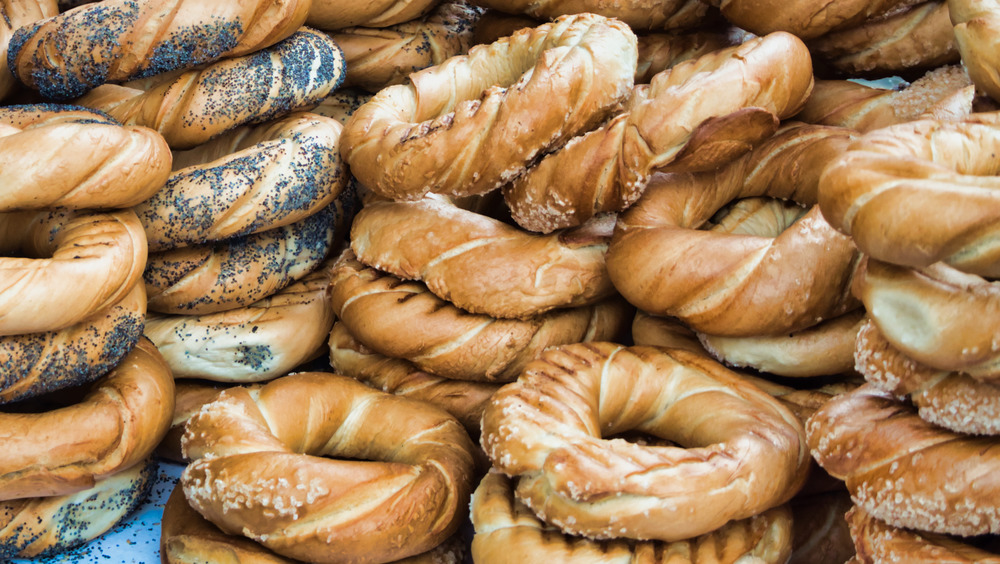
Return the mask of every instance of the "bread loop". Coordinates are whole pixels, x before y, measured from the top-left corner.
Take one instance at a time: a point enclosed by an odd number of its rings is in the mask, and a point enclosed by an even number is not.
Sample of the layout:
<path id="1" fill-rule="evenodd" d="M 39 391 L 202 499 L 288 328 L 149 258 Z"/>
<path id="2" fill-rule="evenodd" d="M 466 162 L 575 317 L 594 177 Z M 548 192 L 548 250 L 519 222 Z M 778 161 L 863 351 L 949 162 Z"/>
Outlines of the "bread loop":
<path id="1" fill-rule="evenodd" d="M 175 154 L 175 171 L 160 190 L 134 208 L 145 229 L 151 252 L 255 233 L 293 223 L 317 212 L 332 202 L 346 187 L 348 174 L 339 154 L 339 137 L 343 127 L 334 120 L 310 113 L 297 113 L 256 127 L 238 128 L 192 150 Z"/>
<path id="2" fill-rule="evenodd" d="M 120 82 L 193 67 L 220 59 L 240 56 L 265 48 L 289 36 L 304 23 L 310 2 L 300 0 L 239 2 L 216 6 L 193 1 L 182 2 L 111 0 L 79 7 L 17 30 L 11 40 L 8 55 L 10 69 L 21 82 L 39 91 L 44 97 L 63 100 L 80 96 L 93 87 L 109 82 Z"/>
<path id="3" fill-rule="evenodd" d="M 268 121 L 293 111 L 308 108 L 318 103 L 342 82 L 346 70 L 342 51 L 326 34 L 304 27 L 276 45 L 239 57 L 222 60 L 202 68 L 178 73 L 170 73 L 122 85 L 104 85 L 79 98 L 76 103 L 105 112 L 123 124 L 147 126 L 158 131 L 174 149 L 187 149 L 198 145 L 223 132 L 238 126 Z"/>
<path id="4" fill-rule="evenodd" d="M 438 2 L 434 0 L 378 0 L 367 2 L 343 2 L 339 0 L 312 0 L 306 24 L 324 30 L 336 30 L 353 26 L 378 27 L 386 27 L 420 18 L 433 8 Z"/>
<path id="5" fill-rule="evenodd" d="M 707 357 L 685 351 L 594 342 L 550 348 L 528 366 L 516 382 L 503 387 L 493 397 L 484 414 L 481 443 L 497 469 L 518 479 L 516 496 L 545 521 L 566 532 L 596 538 L 621 537 L 670 541 L 690 538 L 717 529 L 729 521 L 749 517 L 787 501 L 803 483 L 810 462 L 800 422 L 788 410 L 764 392 Z M 643 446 L 625 441 L 602 439 L 631 429 L 680 443 L 681 447 Z"/>
<path id="6" fill-rule="evenodd" d="M 936 564 L 944 562 L 958 564 L 965 563 L 996 564 L 1000 561 L 1000 555 L 977 547 L 958 538 L 921 531 L 915 531 L 892 526 L 874 518 L 856 505 L 846 515 L 857 554 L 856 561 L 860 564 L 874 564 L 880 562 L 905 562 L 915 564 Z"/>
<path id="7" fill-rule="evenodd" d="M 367 187 L 386 198 L 413 200 L 429 192 L 461 196 L 491 192 L 518 174 L 538 155 L 597 125 L 626 97 L 632 85 L 637 51 L 635 36 L 624 23 L 591 14 L 564 17 L 538 27 L 519 31 L 491 44 L 472 48 L 466 56 L 453 57 L 439 65 L 411 74 L 408 84 L 386 87 L 355 113 L 345 127 L 342 152 L 353 174 Z"/>
<path id="8" fill-rule="evenodd" d="M 267 380 L 286 373 L 319 353 L 335 320 L 327 292 L 330 279 L 330 268 L 321 267 L 270 296 L 244 307 L 196 316 L 151 316 L 146 323 L 145 335 L 154 342 L 172 369 L 175 378 L 199 378 L 223 382 L 254 382 Z"/>
<path id="9" fill-rule="evenodd" d="M 142 338 L 120 364 L 95 383 L 79 403 L 42 413 L 0 413 L 0 441 L 5 455 L 0 462 L 0 500 L 61 495 L 80 491 L 94 486 L 97 481 L 131 467 L 148 457 L 167 430 L 173 409 L 174 390 L 171 372 L 151 342 Z"/>
<path id="10" fill-rule="evenodd" d="M 689 0 L 670 0 L 666 1 L 646 0 L 631 0 L 609 3 L 598 0 L 572 0 L 568 1 L 538 0 L 474 0 L 475 4 L 504 12 L 516 14 L 526 14 L 538 19 L 547 20 L 568 14 L 593 13 L 623 21 L 635 30 L 659 30 L 697 27 L 709 20 L 709 7 L 706 3 Z"/>
<path id="11" fill-rule="evenodd" d="M 984 276 L 1000 276 L 1000 248 L 992 243 L 998 230 L 1000 211 L 997 188 L 1000 183 L 995 155 L 1000 149 L 1000 112 L 975 113 L 962 121 L 919 120 L 872 131 L 854 141 L 844 153 L 830 163 L 820 180 L 819 203 L 827 220 L 837 229 L 852 236 L 859 249 L 877 259 L 905 266 L 924 267 L 942 260 L 963 271 Z"/>
<path id="12" fill-rule="evenodd" d="M 486 216 L 459 208 L 444 199 L 426 198 L 415 202 L 370 202 L 359 211 L 351 228 L 351 245 L 360 262 L 403 278 L 423 281 L 434 294 L 469 312 L 501 318 L 528 318 L 556 308 L 576 307 L 595 303 L 613 294 L 614 290 L 607 272 L 604 257 L 615 217 L 601 218 L 581 228 L 547 236 L 532 234 Z"/>
<path id="13" fill-rule="evenodd" d="M 90 382 L 103 375 L 117 365 L 135 345 L 143 333 L 146 304 L 144 285 L 138 281 L 122 300 L 68 328 L 56 331 L 0 337 L 0 404 L 37 396 L 49 392 Z"/>
<path id="14" fill-rule="evenodd" d="M 69 327 L 123 299 L 141 277 L 146 260 L 146 243 L 141 224 L 131 210 L 103 213 L 63 212 L 22 212 L 0 213 L 0 336 L 60 330 Z"/>
<path id="15" fill-rule="evenodd" d="M 8 67 L 8 47 L 14 33 L 18 28 L 26 26 L 43 19 L 52 17 L 59 13 L 59 9 L 56 0 L 22 0 L 5 3 L 0 9 L 0 63 L 0 99 L 4 98 L 14 90 L 18 83 Z"/>
<path id="16" fill-rule="evenodd" d="M 677 317 L 697 331 L 718 336 L 758 336 L 794 332 L 854 309 L 858 304 L 850 295 L 850 282 L 856 266 L 857 251 L 850 240 L 829 227 L 816 207 L 786 228 L 757 235 L 730 234 L 723 231 L 700 230 L 725 204 L 740 198 L 767 196 L 790 200 L 807 205 L 814 204 L 818 176 L 824 165 L 846 145 L 852 135 L 848 130 L 810 126 L 790 126 L 746 156 L 717 171 L 695 174 L 655 174 L 641 200 L 620 216 L 607 254 L 608 272 L 618 291 L 632 304 L 649 313 Z"/>
<path id="17" fill-rule="evenodd" d="M 974 83 L 995 100 L 1000 100 L 1000 79 L 996 70 L 1000 67 L 998 29 L 1000 25 L 1000 3 L 995 0 L 982 1 L 960 0 L 947 0 L 951 21 L 954 26 L 954 35 L 963 63 Z"/>
<path id="18" fill-rule="evenodd" d="M 908 6 L 924 2 L 926 0 L 834 0 L 820 4 L 802 1 L 791 4 L 778 1 L 710 0 L 709 4 L 720 8 L 724 17 L 737 26 L 758 35 L 762 35 L 777 31 L 786 31 L 804 39 L 812 39 L 833 30 L 854 26 L 867 20 L 895 12 Z"/>
<path id="19" fill-rule="evenodd" d="M 471 513 L 476 533 L 471 544 L 474 561 L 495 564 L 513 564 L 530 561 L 590 563 L 638 563 L 669 562 L 679 564 L 717 564 L 747 561 L 763 563 L 785 563 L 792 551 L 792 515 L 786 506 L 779 506 L 747 519 L 728 523 L 721 528 L 698 537 L 666 543 L 654 541 L 635 542 L 620 540 L 599 541 L 560 534 L 558 530 L 542 522 L 526 507 L 516 500 L 510 479 L 495 471 L 486 475 L 473 494 Z"/>
<path id="20" fill-rule="evenodd" d="M 73 493 L 54 496 L 0 501 L 0 558 L 31 558 L 52 556 L 93 540 L 108 531 L 138 507 L 151 489 L 156 477 L 156 466 L 150 458 L 129 468 L 97 481 L 92 487 Z"/>
<path id="21" fill-rule="evenodd" d="M 890 394 L 865 385 L 851 392 L 837 396 L 818 410 L 807 423 L 806 429 L 813 457 L 831 475 L 845 481 L 855 503 L 873 516 L 893 526 L 966 536 L 997 532 L 1000 527 L 997 485 L 992 475 L 998 460 L 997 438 L 957 434 L 923 421 L 912 407 L 892 398 Z"/>
<path id="22" fill-rule="evenodd" d="M 227 389 L 189 420 L 182 442 L 183 453 L 193 460 L 181 476 L 184 493 L 192 507 L 228 534 L 244 534 L 283 556 L 312 561 L 385 562 L 424 552 L 441 543 L 456 531 L 471 494 L 474 446 L 457 420 L 433 406 L 380 392 L 344 376 L 306 371 L 280 378 L 260 387 Z"/>
<path id="23" fill-rule="evenodd" d="M 648 88 L 637 88 L 627 110 L 598 128 L 578 137 L 547 156 L 504 189 L 505 198 L 516 222 L 529 230 L 545 232 L 578 224 L 599 212 L 624 210 L 640 196 L 654 170 L 669 165 L 684 170 L 711 170 L 747 152 L 751 146 L 773 134 L 779 120 L 795 114 L 807 98 L 814 80 L 809 52 L 801 41 L 787 33 L 777 33 L 683 62 L 654 76 Z"/>

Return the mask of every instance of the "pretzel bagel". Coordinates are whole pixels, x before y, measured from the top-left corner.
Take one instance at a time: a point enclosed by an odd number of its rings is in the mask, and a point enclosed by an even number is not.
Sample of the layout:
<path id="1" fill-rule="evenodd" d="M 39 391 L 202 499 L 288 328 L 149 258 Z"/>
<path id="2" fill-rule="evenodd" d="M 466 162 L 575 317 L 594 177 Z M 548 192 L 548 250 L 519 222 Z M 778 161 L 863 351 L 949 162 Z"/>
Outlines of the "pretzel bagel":
<path id="1" fill-rule="evenodd" d="M 856 504 L 874 517 L 891 525 L 919 530 L 968 536 L 989 533 L 995 534 L 1000 530 L 999 489 L 994 470 L 1000 456 L 996 437 L 979 437 L 955 433 L 925 422 L 912 407 L 867 384 L 851 392 L 839 395 L 822 406 L 806 424 L 809 445 L 816 460 L 831 475 L 844 481 Z"/>
<path id="2" fill-rule="evenodd" d="M 918 120 L 872 131 L 854 141 L 846 152 L 830 163 L 820 179 L 820 206 L 831 225 L 851 236 L 862 251 L 877 259 L 905 266 L 924 267 L 939 261 L 944 261 L 963 271 L 984 276 L 1000 276 L 1000 249 L 992 243 L 998 229 L 1000 170 L 994 156 L 1000 149 L 1000 112 L 974 114 L 961 121 Z"/>
<path id="3" fill-rule="evenodd" d="M 481 443 L 497 469 L 518 479 L 515 495 L 542 519 L 568 533 L 597 538 L 619 537 L 673 541 L 694 537 L 784 503 L 795 494 L 805 480 L 810 461 L 802 428 L 795 416 L 769 395 L 707 357 L 685 351 L 594 342 L 550 348 L 528 366 L 516 382 L 504 386 L 492 398 L 484 413 Z M 679 443 L 680 447 L 650 446 L 602 438 L 632 429 Z"/>
<path id="4" fill-rule="evenodd" d="M 119 365 L 92 385 L 89 392 L 76 404 L 40 413 L 0 413 L 0 442 L 5 452 L 0 464 L 0 500 L 62 495 L 93 487 L 96 481 L 131 467 L 148 457 L 168 429 L 174 405 L 174 387 L 169 368 L 152 344 L 146 338 L 141 340 Z"/>
<path id="5" fill-rule="evenodd" d="M 881 562 L 905 562 L 913 564 L 937 564 L 945 562 L 952 564 L 976 563 L 983 564 L 1000 564 L 1000 554 L 982 549 L 955 537 L 894 527 L 876 519 L 859 507 L 854 506 L 847 512 L 846 517 L 857 553 L 856 560 L 859 564 L 875 564 Z"/>
<path id="6" fill-rule="evenodd" d="M 192 150 L 175 154 L 175 171 L 159 191 L 134 208 L 145 230 L 151 252 L 250 234 L 290 224 L 315 213 L 332 202 L 345 189 L 348 175 L 339 154 L 339 137 L 343 127 L 333 119 L 309 113 L 297 113 L 260 126 L 238 128 Z"/>
<path id="7" fill-rule="evenodd" d="M 19 80 L 48 98 L 69 100 L 104 82 L 119 82 L 192 67 L 227 57 L 236 57 L 270 46 L 291 34 L 304 23 L 311 2 L 301 0 L 271 1 L 253 0 L 216 6 L 193 1 L 152 1 L 107 0 L 68 11 L 17 30 L 11 40 L 8 54 L 9 68 Z"/>
<path id="8" fill-rule="evenodd" d="M 408 84 L 385 87 L 355 113 L 344 128 L 342 152 L 353 174 L 373 192 L 391 199 L 416 199 L 430 192 L 460 196 L 490 192 L 520 173 L 537 156 L 600 123 L 627 94 L 632 85 L 637 55 L 636 37 L 624 23 L 590 14 L 563 17 L 538 27 L 522 29 L 489 45 L 475 46 L 464 56 L 453 57 L 439 65 L 411 74 Z"/>
<path id="9" fill-rule="evenodd" d="M 283 377 L 259 387 L 227 389 L 189 420 L 182 442 L 183 453 L 193 460 L 180 477 L 189 504 L 226 533 L 246 535 L 283 556 L 310 561 L 345 562 L 385 562 L 425 552 L 451 536 L 467 506 L 472 489 L 473 445 L 461 425 L 446 413 L 427 404 L 380 392 L 344 376 L 306 371 Z"/>
<path id="10" fill-rule="evenodd" d="M 772 335 L 800 330 L 855 308 L 858 304 L 849 293 L 858 254 L 851 240 L 829 227 L 816 207 L 786 228 L 779 223 L 758 235 L 706 230 L 706 224 L 725 204 L 740 198 L 771 196 L 813 206 L 818 177 L 823 165 L 844 148 L 852 135 L 848 130 L 815 126 L 789 127 L 741 159 L 711 173 L 655 174 L 640 200 L 620 216 L 607 253 L 607 263 L 612 282 L 626 300 L 648 313 L 677 317 L 700 333 L 730 337 Z"/>
<path id="11" fill-rule="evenodd" d="M 995 100 L 1000 100 L 1000 78 L 998 74 L 1000 63 L 998 52 L 1000 45 L 998 30 L 1000 26 L 1000 2 L 993 0 L 948 0 L 950 19 L 954 27 L 954 35 L 963 63 L 974 83 Z"/>
<path id="12" fill-rule="evenodd" d="M 69 327 L 123 299 L 141 277 L 146 260 L 146 240 L 140 223 L 132 210 L 123 210 L 107 213 L 73 212 L 20 212 L 0 213 L 0 336 L 58 330 Z"/>

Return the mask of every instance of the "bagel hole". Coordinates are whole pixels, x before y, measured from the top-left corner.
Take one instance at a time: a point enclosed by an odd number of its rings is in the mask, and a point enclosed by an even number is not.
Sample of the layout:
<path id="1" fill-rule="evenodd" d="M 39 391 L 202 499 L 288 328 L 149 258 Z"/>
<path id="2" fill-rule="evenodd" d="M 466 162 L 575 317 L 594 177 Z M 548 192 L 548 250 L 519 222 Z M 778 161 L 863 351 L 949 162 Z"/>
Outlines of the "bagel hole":
<path id="1" fill-rule="evenodd" d="M 36 414 L 43 413 L 71 406 L 80 403 L 92 387 L 93 383 L 90 382 L 59 389 L 39 396 L 31 397 L 4 404 L 0 403 L 0 410 L 5 413 Z"/>
<path id="2" fill-rule="evenodd" d="M 775 237 L 779 235 L 807 213 L 808 209 L 794 202 L 772 198 L 759 197 L 735 200 L 717 211 L 701 229 L 724 233 L 765 237 Z"/>
<path id="3" fill-rule="evenodd" d="M 613 440 L 617 439 L 641 446 L 656 447 L 678 447 L 680 445 L 672 441 L 650 434 L 635 430 L 630 430 L 612 434 L 602 437 L 605 440 Z"/>

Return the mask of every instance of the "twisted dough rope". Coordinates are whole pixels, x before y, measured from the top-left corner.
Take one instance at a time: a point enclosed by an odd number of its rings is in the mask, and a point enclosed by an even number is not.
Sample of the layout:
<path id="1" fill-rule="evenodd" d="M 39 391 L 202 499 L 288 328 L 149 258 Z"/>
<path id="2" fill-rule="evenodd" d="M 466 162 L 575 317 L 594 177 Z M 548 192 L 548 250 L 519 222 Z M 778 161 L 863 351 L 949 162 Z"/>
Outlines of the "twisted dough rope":
<path id="1" fill-rule="evenodd" d="M 791 4 L 779 1 L 717 0 L 709 0 L 709 4 L 720 8 L 724 17 L 737 26 L 758 35 L 763 35 L 777 31 L 786 31 L 804 39 L 812 39 L 833 30 L 854 26 L 868 20 L 892 13 L 911 5 L 921 3 L 925 0 L 830 0 L 818 3 L 802 1 Z"/>
<path id="2" fill-rule="evenodd" d="M 525 14 L 538 19 L 547 20 L 568 14 L 593 13 L 623 21 L 635 30 L 658 30 L 688 28 L 696 27 L 710 20 L 709 7 L 706 3 L 692 0 L 625 0 L 611 3 L 601 0 L 472 0 L 478 5 L 513 14 Z"/>
<path id="3" fill-rule="evenodd" d="M 504 196 L 516 222 L 527 229 L 544 232 L 575 225 L 598 213 L 625 209 L 640 196 L 654 170 L 671 164 L 684 170 L 710 170 L 746 152 L 751 146 L 774 133 L 778 120 L 795 114 L 807 98 L 814 82 L 809 52 L 801 41 L 787 33 L 777 33 L 683 62 L 654 76 L 648 89 L 637 89 L 628 109 L 600 127 L 583 134 L 547 156 L 504 189 Z"/>
<path id="4" fill-rule="evenodd" d="M 193 67 L 220 59 L 240 56 L 265 48 L 289 36 L 304 23 L 311 2 L 299 0 L 254 0 L 216 5 L 190 0 L 161 1 L 106 0 L 74 9 L 17 30 L 11 38 L 8 55 L 10 69 L 22 83 L 39 91 L 44 97 L 64 100 L 80 96 L 93 87 L 109 82 L 120 82 Z"/>
<path id="5" fill-rule="evenodd" d="M 349 175 L 339 155 L 339 138 L 343 127 L 334 120 L 309 113 L 296 113 L 259 126 L 235 129 L 189 151 L 175 153 L 174 158 L 175 171 L 155 194 L 134 208 L 145 230 L 150 252 L 251 234 L 291 224 L 316 213 L 331 203 L 345 189 Z"/>
<path id="6" fill-rule="evenodd" d="M 59 7 L 55 0 L 9 0 L 0 4 L 0 99 L 4 98 L 11 93 L 18 83 L 8 67 L 8 49 L 10 41 L 14 33 L 18 28 L 26 26 L 43 19 L 52 17 L 59 13 Z"/>
<path id="7" fill-rule="evenodd" d="M 1000 564 L 1000 555 L 976 547 L 957 538 L 928 532 L 910 530 L 892 526 L 876 519 L 859 507 L 855 506 L 847 512 L 846 517 L 855 546 L 857 562 L 861 564 L 875 564 L 881 562 L 906 562 L 912 564 L 936 564 L 944 562 L 959 564 L 967 563 L 992 564 Z"/>
<path id="8" fill-rule="evenodd" d="M 998 57 L 1000 35 L 997 30 L 1000 25 L 1000 2 L 993 0 L 947 0 L 951 21 L 954 25 L 954 35 L 964 65 L 976 86 L 995 100 L 1000 101 L 1000 77 L 997 72 L 1000 65 Z"/>
<path id="9" fill-rule="evenodd" d="M 526 507 L 515 499 L 514 488 L 510 479 L 494 470 L 485 476 L 473 494 L 471 512 L 475 535 L 471 541 L 474 561 L 495 564 L 514 564 L 534 561 L 619 564 L 646 562 L 684 562 L 694 564 L 718 564 L 747 561 L 776 564 L 786 562 L 792 551 L 792 514 L 784 504 L 744 520 L 729 522 L 719 529 L 694 538 L 671 542 L 610 540 L 604 542 L 561 534 L 557 529 L 541 521 Z"/>
<path id="10" fill-rule="evenodd" d="M 378 27 L 387 27 L 420 18 L 438 4 L 437 0 L 373 0 L 365 2 L 345 2 L 341 0 L 312 0 L 306 24 L 324 30 L 336 30 L 353 26 Z"/>
<path id="11" fill-rule="evenodd" d="M 517 381 L 499 389 L 484 412 L 481 443 L 498 471 L 518 478 L 516 496 L 542 519 L 568 533 L 597 538 L 620 537 L 672 541 L 694 537 L 784 503 L 796 493 L 805 479 L 810 461 L 802 428 L 795 416 L 769 395 L 705 356 L 685 351 L 592 342 L 550 348 L 528 366 Z M 631 429 L 680 443 L 683 447 L 651 447 L 604 438 Z"/>
<path id="12" fill-rule="evenodd" d="M 466 54 L 411 75 L 408 84 L 385 87 L 355 113 L 345 126 L 342 152 L 353 174 L 373 192 L 391 199 L 417 199 L 429 192 L 462 196 L 490 192 L 520 173 L 535 157 L 601 122 L 631 89 L 637 52 L 635 36 L 625 24 L 591 14 L 563 17 L 535 28 L 524 29 L 488 45 L 476 46 Z"/>
<path id="13" fill-rule="evenodd" d="M 216 135 L 240 125 L 260 123 L 318 103 L 342 82 L 346 70 L 342 51 L 326 34 L 304 27 L 275 45 L 244 56 L 222 60 L 200 69 L 165 74 L 123 85 L 104 85 L 77 99 L 76 103 L 106 112 L 120 122 L 129 125 L 142 125 L 157 130 L 173 149 L 187 149 L 205 142 Z"/>
<path id="14" fill-rule="evenodd" d="M 279 378 L 263 386 L 227 389 L 189 420 L 182 442 L 183 453 L 194 461 L 182 473 L 180 482 L 191 506 L 226 533 L 246 535 L 283 556 L 305 560 L 385 562 L 424 552 L 436 546 L 454 533 L 471 494 L 474 446 L 459 423 L 447 413 L 426 404 L 374 390 L 347 377 L 315 372 L 303 372 Z"/>
<path id="15" fill-rule="evenodd" d="M 37 104 L 18 106 L 8 106 L 0 109 L 0 183 L 4 188 L 0 193 L 0 211 L 53 208 L 127 208 L 147 199 L 161 187 L 169 174 L 172 159 L 169 147 L 160 135 L 147 128 L 121 126 L 103 114 L 80 107 Z"/>
<path id="16" fill-rule="evenodd" d="M 122 210 L 108 213 L 78 212 L 20 212 L 0 213 L 0 336 L 51 331 L 67 328 L 122 300 L 140 279 L 147 258 L 145 237 L 140 223 L 132 210 Z"/>

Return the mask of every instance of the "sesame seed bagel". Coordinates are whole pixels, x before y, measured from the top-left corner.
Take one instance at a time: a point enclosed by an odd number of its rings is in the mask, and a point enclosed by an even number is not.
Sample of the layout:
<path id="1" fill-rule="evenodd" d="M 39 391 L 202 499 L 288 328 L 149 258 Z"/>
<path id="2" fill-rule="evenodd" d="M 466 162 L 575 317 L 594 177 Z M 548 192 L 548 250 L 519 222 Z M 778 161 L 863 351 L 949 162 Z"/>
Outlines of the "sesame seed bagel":
<path id="1" fill-rule="evenodd" d="M 1000 563 L 1000 556 L 995 552 L 987 551 L 965 542 L 961 538 L 895 527 L 876 519 L 859 507 L 855 506 L 847 512 L 846 517 L 854 542 L 857 555 L 855 560 L 860 564 L 874 564 L 882 562 L 905 562 L 915 564 L 961 564 L 965 563 L 994 564 Z"/>
<path id="2" fill-rule="evenodd" d="M 517 478 L 516 497 L 544 521 L 567 533 L 596 538 L 618 537 L 672 541 L 691 538 L 717 529 L 731 520 L 744 519 L 786 502 L 800 489 L 807 475 L 810 461 L 801 422 L 775 399 L 706 356 L 680 350 L 597 342 L 552 347 L 527 366 L 516 382 L 504 386 L 494 395 L 484 413 L 481 443 L 498 471 Z M 681 446 L 647 446 L 606 437 L 634 429 L 676 443 Z"/>

